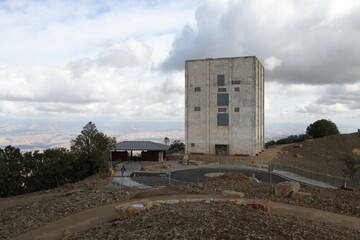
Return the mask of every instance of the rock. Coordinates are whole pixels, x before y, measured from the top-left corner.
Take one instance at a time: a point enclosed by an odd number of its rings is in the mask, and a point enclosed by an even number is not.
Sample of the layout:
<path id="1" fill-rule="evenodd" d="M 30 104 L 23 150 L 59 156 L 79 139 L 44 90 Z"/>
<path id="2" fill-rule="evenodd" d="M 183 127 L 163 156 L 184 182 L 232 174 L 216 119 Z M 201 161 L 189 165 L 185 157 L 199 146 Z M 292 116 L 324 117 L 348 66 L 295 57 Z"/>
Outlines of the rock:
<path id="1" fill-rule="evenodd" d="M 291 194 L 291 198 L 295 200 L 310 200 L 312 196 L 310 193 L 300 192 L 293 192 L 295 193 Z"/>
<path id="2" fill-rule="evenodd" d="M 184 157 L 182 159 L 182 165 L 188 165 L 188 159 L 189 161 L 188 156 L 189 155 L 184 155 Z"/>
<path id="3" fill-rule="evenodd" d="M 237 198 L 242 198 L 246 195 L 242 192 L 240 192 L 228 190 L 224 190 L 222 193 L 222 195 L 226 197 Z"/>
<path id="4" fill-rule="evenodd" d="M 207 173 L 203 175 L 206 177 L 217 177 L 221 176 L 225 174 L 224 172 L 210 172 L 212 173 Z"/>
<path id="5" fill-rule="evenodd" d="M 305 157 L 304 156 L 299 154 L 294 154 L 294 157 L 301 158 Z"/>
<path id="6" fill-rule="evenodd" d="M 280 197 L 290 197 L 291 195 L 292 194 L 298 192 L 300 189 L 300 184 L 297 182 L 289 181 L 285 181 L 287 182 L 283 182 L 276 184 L 274 188 L 275 192 L 275 196 Z"/>
<path id="7" fill-rule="evenodd" d="M 273 209 L 272 203 L 271 201 L 263 200 L 246 200 L 244 204 L 254 209 L 259 210 L 265 211 L 269 213 L 271 213 Z"/>
<path id="8" fill-rule="evenodd" d="M 352 150 L 352 153 L 356 155 L 360 156 L 360 148 L 356 149 L 356 148 Z"/>
<path id="9" fill-rule="evenodd" d="M 64 229 L 61 239 L 62 240 L 66 240 L 73 236 L 73 233 L 68 230 L 69 229 Z"/>
<path id="10" fill-rule="evenodd" d="M 132 215 L 137 213 L 151 208 L 154 204 L 152 201 L 148 200 L 143 200 L 138 202 L 132 203 L 123 204 L 116 207 L 115 206 L 115 211 L 118 217 L 121 218 L 125 216 L 127 216 Z"/>
<path id="11" fill-rule="evenodd" d="M 302 148 L 304 146 L 301 144 L 297 144 L 292 147 L 296 148 Z"/>
<path id="12" fill-rule="evenodd" d="M 142 166 L 141 168 L 140 166 L 140 171 L 161 171 L 163 170 L 163 166 L 159 167 L 157 166 L 149 166 L 151 167 L 146 166 Z"/>
<path id="13" fill-rule="evenodd" d="M 171 165 L 164 165 L 163 167 L 166 169 L 171 169 Z"/>
<path id="14" fill-rule="evenodd" d="M 156 190 L 158 190 L 166 188 L 166 186 L 156 185 L 154 186 L 152 186 L 151 189 Z"/>
<path id="15" fill-rule="evenodd" d="M 189 160 L 188 163 L 190 165 L 201 165 L 204 164 L 200 161 L 193 160 Z"/>

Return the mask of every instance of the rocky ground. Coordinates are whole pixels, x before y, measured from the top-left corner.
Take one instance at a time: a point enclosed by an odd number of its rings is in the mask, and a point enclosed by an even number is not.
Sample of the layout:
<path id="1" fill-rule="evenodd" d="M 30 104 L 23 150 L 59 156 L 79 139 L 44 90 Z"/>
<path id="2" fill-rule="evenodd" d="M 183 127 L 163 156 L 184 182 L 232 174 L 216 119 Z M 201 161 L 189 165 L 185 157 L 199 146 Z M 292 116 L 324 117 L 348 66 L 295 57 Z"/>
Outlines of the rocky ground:
<path id="1" fill-rule="evenodd" d="M 29 194 L 13 198 L 14 201 L 25 198 L 29 198 L 29 201 L 22 202 L 22 204 L 5 209 L 0 212 L 0 239 L 7 239 L 21 234 L 51 222 L 53 222 L 61 218 L 87 209 L 125 200 L 131 198 L 133 193 L 137 193 L 138 189 L 111 189 L 102 187 L 107 183 L 109 179 L 107 175 L 97 175 L 75 184 L 68 184 L 52 190 Z M 47 197 L 31 199 L 31 197 L 37 194 L 47 194 Z"/>
<path id="2" fill-rule="evenodd" d="M 96 228 L 75 235 L 70 239 L 235 239 L 360 239 L 360 232 L 323 223 L 315 223 L 307 220 L 290 217 L 271 215 L 228 203 L 183 203 L 178 205 L 155 207 L 144 214 L 135 215 L 125 219 L 101 225 Z M 7 239 L 61 218 L 87 209 L 110 203 L 131 199 L 137 199 L 161 195 L 192 194 L 220 194 L 224 190 L 231 190 L 244 192 L 247 198 L 264 199 L 315 208 L 360 217 L 360 190 L 350 191 L 317 188 L 302 186 L 301 191 L 310 192 L 314 197 L 310 200 L 304 200 L 296 201 L 291 199 L 274 197 L 272 193 L 273 186 L 266 183 L 254 183 L 243 178 L 240 174 L 230 173 L 221 176 L 207 179 L 197 184 L 181 186 L 157 187 L 148 190 L 95 188 L 90 184 L 82 183 L 53 190 L 49 197 L 35 200 L 31 202 L 3 210 L 0 215 L 0 239 Z M 270 231 L 272 235 L 266 235 Z"/>
<path id="3" fill-rule="evenodd" d="M 67 239 L 79 240 L 84 239 L 245 239 L 281 239 L 285 240 L 292 239 L 335 239 L 333 240 L 346 239 L 352 240 L 360 238 L 360 232 L 342 227 L 338 227 L 330 224 L 312 221 L 300 218 L 279 216 L 261 211 L 252 209 L 229 202 L 214 202 L 210 203 L 200 202 L 194 202 L 190 203 L 180 203 L 175 205 L 165 204 L 160 206 L 156 206 L 144 212 L 122 219 L 107 223 L 92 229 L 67 237 Z"/>
<path id="4" fill-rule="evenodd" d="M 312 198 L 308 200 L 297 200 L 286 198 L 275 197 L 273 193 L 273 185 L 266 183 L 257 183 L 243 179 L 242 174 L 232 173 L 228 173 L 218 177 L 206 179 L 198 184 L 175 186 L 171 186 L 161 189 L 155 189 L 143 190 L 142 192 L 135 194 L 133 198 L 143 198 L 156 195 L 164 195 L 180 193 L 185 194 L 208 194 L 217 195 L 221 194 L 223 190 L 231 190 L 245 193 L 245 198 L 262 199 L 266 199 L 278 202 L 286 203 L 324 210 L 352 216 L 360 217 L 360 190 L 349 191 L 338 189 L 328 189 L 316 187 L 305 186 L 301 186 L 301 191 L 310 193 L 312 194 Z"/>
<path id="5" fill-rule="evenodd" d="M 344 164 L 342 160 L 344 155 L 350 153 L 355 149 L 360 149 L 360 132 L 356 133 L 348 134 L 341 134 L 333 135 L 322 138 L 312 140 L 308 140 L 302 143 L 290 145 L 282 149 L 276 157 L 271 161 L 274 163 L 279 163 L 297 167 L 322 174 L 327 174 L 340 177 L 344 177 Z"/>

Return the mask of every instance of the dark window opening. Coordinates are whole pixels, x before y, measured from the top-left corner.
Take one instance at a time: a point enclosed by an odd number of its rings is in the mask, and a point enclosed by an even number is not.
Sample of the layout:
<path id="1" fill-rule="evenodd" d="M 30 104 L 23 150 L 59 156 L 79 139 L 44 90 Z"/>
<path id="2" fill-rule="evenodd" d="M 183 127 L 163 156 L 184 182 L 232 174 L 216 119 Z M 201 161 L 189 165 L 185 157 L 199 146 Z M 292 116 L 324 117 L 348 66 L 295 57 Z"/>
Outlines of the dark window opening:
<path id="1" fill-rule="evenodd" d="M 229 115 L 227 114 L 217 114 L 217 125 L 220 126 L 228 126 L 229 124 Z"/>
<path id="2" fill-rule="evenodd" d="M 220 86 L 224 86 L 225 84 L 225 79 L 224 75 L 217 75 L 217 85 Z"/>
<path id="3" fill-rule="evenodd" d="M 240 90 L 240 88 L 239 87 L 235 87 L 234 90 L 235 92 L 239 92 Z"/>
<path id="4" fill-rule="evenodd" d="M 236 112 L 240 112 L 240 108 L 239 107 L 235 107 L 237 108 L 234 108 L 235 113 Z"/>
<path id="5" fill-rule="evenodd" d="M 218 92 L 226 92 L 226 88 L 218 88 Z"/>
<path id="6" fill-rule="evenodd" d="M 191 147 L 195 147 L 195 143 L 191 143 Z"/>
<path id="7" fill-rule="evenodd" d="M 225 108 L 218 108 L 218 112 L 226 112 L 228 110 Z"/>
<path id="8" fill-rule="evenodd" d="M 239 84 L 240 84 L 240 80 L 234 80 L 233 82 L 232 80 L 232 85 Z"/>
<path id="9" fill-rule="evenodd" d="M 195 110 L 196 111 L 200 111 L 201 109 L 201 107 L 195 107 L 194 111 Z"/>
<path id="10" fill-rule="evenodd" d="M 225 93 L 226 94 L 217 94 L 217 105 L 220 106 L 228 106 L 229 104 L 229 94 Z"/>
<path id="11" fill-rule="evenodd" d="M 200 92 L 201 90 L 201 88 L 199 87 L 195 87 L 194 91 L 196 92 Z"/>

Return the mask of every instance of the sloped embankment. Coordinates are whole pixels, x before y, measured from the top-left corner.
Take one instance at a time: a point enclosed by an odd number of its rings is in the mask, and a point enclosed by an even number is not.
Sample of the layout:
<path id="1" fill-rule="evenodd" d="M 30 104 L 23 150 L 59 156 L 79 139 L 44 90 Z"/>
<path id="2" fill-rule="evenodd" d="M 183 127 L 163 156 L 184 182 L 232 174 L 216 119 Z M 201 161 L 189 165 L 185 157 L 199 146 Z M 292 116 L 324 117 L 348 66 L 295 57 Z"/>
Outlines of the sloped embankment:
<path id="1" fill-rule="evenodd" d="M 318 139 L 308 140 L 302 143 L 290 145 L 282 149 L 272 161 L 272 163 L 279 163 L 298 167 L 307 170 L 323 174 L 327 174 L 340 177 L 343 177 L 344 173 L 343 169 L 345 168 L 343 161 L 343 156 L 350 153 L 355 149 L 360 149 L 360 133 L 353 133 L 351 134 L 338 134 Z"/>

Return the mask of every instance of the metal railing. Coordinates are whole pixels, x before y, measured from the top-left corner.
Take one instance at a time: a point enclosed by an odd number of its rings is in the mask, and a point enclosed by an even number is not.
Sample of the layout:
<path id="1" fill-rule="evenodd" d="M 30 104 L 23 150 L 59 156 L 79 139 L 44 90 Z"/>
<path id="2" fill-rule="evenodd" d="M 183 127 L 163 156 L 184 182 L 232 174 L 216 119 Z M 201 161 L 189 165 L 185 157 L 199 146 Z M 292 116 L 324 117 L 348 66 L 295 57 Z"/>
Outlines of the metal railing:
<path id="1" fill-rule="evenodd" d="M 272 163 L 273 169 L 276 170 L 280 170 L 294 173 L 303 177 L 319 181 L 335 186 L 344 186 L 352 188 L 356 188 L 359 189 L 360 187 L 360 183 L 359 179 L 351 179 L 343 177 L 338 177 L 326 174 L 322 174 L 303 169 L 296 167 L 288 165 L 276 163 Z"/>

